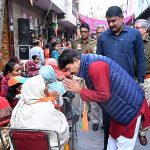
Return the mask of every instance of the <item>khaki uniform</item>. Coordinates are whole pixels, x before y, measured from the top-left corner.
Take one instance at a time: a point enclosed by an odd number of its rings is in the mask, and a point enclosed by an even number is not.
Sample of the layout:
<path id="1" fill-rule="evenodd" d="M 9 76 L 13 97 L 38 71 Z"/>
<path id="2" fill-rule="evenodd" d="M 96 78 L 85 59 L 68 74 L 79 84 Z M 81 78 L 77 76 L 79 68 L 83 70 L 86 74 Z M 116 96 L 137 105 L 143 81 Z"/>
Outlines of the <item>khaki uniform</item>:
<path id="1" fill-rule="evenodd" d="M 147 37 L 144 41 L 143 39 L 145 52 L 146 62 L 146 74 L 150 74 L 150 36 L 149 38 Z"/>
<path id="2" fill-rule="evenodd" d="M 78 39 L 72 42 L 72 48 L 75 49 L 80 50 L 82 54 L 83 52 L 85 54 L 92 53 L 96 53 L 96 41 L 94 39 L 90 38 L 89 39 L 86 43 L 83 43 L 82 39 Z"/>
<path id="3" fill-rule="evenodd" d="M 150 108 L 150 39 L 148 37 L 144 40 L 143 41 L 144 45 L 144 49 L 146 60 L 146 75 L 144 81 L 144 85 L 145 97 L 148 103 L 148 104 Z M 147 129 L 142 129 L 142 127 L 141 125 L 139 132 L 140 135 L 142 136 L 146 136 L 147 130 L 149 129 L 145 128 Z"/>
<path id="4" fill-rule="evenodd" d="M 146 60 L 146 74 L 144 82 L 144 86 L 145 96 L 147 100 L 149 107 L 150 105 L 150 39 L 147 37 L 144 41 L 143 39 L 144 44 L 144 48 Z"/>

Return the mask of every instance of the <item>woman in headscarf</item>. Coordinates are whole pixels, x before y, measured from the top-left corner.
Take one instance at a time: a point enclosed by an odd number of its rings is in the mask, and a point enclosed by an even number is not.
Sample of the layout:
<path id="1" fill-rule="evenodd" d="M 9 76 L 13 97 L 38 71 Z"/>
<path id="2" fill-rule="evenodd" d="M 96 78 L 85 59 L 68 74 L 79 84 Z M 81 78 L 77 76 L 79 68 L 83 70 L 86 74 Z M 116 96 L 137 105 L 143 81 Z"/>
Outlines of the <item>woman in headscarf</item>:
<path id="1" fill-rule="evenodd" d="M 39 74 L 42 75 L 42 76 L 47 83 L 48 83 L 48 86 L 49 92 L 55 91 L 59 92 L 60 96 L 59 97 L 59 102 L 61 107 L 63 105 L 63 101 L 62 96 L 66 91 L 62 83 L 63 82 L 58 81 L 54 70 L 53 67 L 49 66 L 51 65 L 47 65 L 42 67 L 41 67 L 39 71 Z"/>
<path id="2" fill-rule="evenodd" d="M 59 97 L 59 107 L 61 107 L 61 111 L 64 113 L 68 120 L 69 119 L 71 118 L 71 115 L 75 115 L 75 111 L 73 107 L 66 101 L 66 98 L 64 101 L 62 96 L 67 97 L 70 99 L 74 98 L 74 94 L 73 94 L 70 92 L 65 90 L 65 89 L 61 81 L 58 81 L 54 70 L 50 65 L 46 65 L 46 66 L 41 67 L 39 71 L 39 73 L 44 79 L 48 84 L 49 93 L 50 92 L 56 91 L 60 94 Z M 63 107 L 60 106 L 64 105 L 63 106 Z"/>
<path id="3" fill-rule="evenodd" d="M 21 93 L 22 97 L 19 101 L 15 108 L 14 108 L 11 119 L 11 127 L 27 128 L 42 129 L 48 129 L 57 131 L 59 134 L 61 147 L 62 149 L 63 150 L 65 142 L 66 143 L 67 143 L 69 136 L 69 127 L 65 117 L 61 112 L 56 109 L 55 108 L 52 102 L 52 99 L 48 97 L 49 95 L 48 89 L 46 83 L 41 75 L 38 75 L 27 80 L 22 86 Z M 56 146 L 58 145 L 56 136 L 55 135 L 51 135 L 50 137 L 51 141 L 50 143 L 52 147 Z M 52 148 L 52 150 L 56 150 L 59 148 Z"/>

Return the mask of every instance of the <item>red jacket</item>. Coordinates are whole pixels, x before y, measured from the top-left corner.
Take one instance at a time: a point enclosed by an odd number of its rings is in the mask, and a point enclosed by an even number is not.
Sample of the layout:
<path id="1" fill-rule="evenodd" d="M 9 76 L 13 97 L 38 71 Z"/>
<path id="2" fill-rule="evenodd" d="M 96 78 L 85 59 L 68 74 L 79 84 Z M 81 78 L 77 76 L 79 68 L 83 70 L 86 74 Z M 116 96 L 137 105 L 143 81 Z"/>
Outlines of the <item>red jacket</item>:
<path id="1" fill-rule="evenodd" d="M 109 100 L 110 94 L 110 88 L 109 69 L 109 65 L 104 62 L 99 61 L 92 63 L 89 68 L 89 70 L 88 72 L 91 79 L 95 88 L 95 90 L 85 89 L 87 88 L 82 88 L 82 90 L 80 92 L 81 99 L 84 101 L 105 102 Z M 118 138 L 120 135 L 124 136 L 128 138 L 132 138 L 134 134 L 137 118 L 140 115 L 142 115 L 144 128 L 150 125 L 150 113 L 146 100 L 145 100 L 140 110 L 138 115 L 132 120 L 130 124 L 126 125 L 123 125 L 119 123 L 112 118 L 110 118 L 110 127 L 109 131 L 110 135 L 114 138 Z"/>
<path id="2" fill-rule="evenodd" d="M 27 61 L 25 65 L 25 70 L 27 73 L 29 77 L 35 76 L 39 74 L 39 69 L 40 69 L 37 64 L 33 61 L 31 60 L 32 61 Z"/>

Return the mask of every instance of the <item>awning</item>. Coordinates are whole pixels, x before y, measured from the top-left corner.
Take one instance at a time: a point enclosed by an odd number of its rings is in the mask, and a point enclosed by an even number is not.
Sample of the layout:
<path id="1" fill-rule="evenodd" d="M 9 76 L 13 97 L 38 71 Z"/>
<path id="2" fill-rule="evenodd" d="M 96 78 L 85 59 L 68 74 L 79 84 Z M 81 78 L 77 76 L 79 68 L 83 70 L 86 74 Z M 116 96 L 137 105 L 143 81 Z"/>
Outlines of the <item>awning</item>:
<path id="1" fill-rule="evenodd" d="M 48 11 L 50 7 L 50 11 L 56 12 L 58 14 L 62 14 L 66 13 L 66 9 L 64 7 L 63 9 L 56 5 L 54 4 L 56 3 L 51 0 L 30 0 L 30 3 L 33 4 L 35 4 L 32 6 L 36 5 L 34 6 L 37 6 L 42 9 L 46 11 Z"/>
<path id="2" fill-rule="evenodd" d="M 97 26 L 100 25 L 106 25 L 104 26 L 108 27 L 107 20 L 99 20 L 85 16 L 80 14 L 79 17 L 79 19 L 81 23 L 85 23 L 89 24 L 89 25 L 91 29 L 91 31 L 96 31 Z M 130 25 L 132 21 L 133 17 L 134 16 L 128 16 L 130 17 L 126 17 L 124 20 L 124 22 L 126 25 Z"/>

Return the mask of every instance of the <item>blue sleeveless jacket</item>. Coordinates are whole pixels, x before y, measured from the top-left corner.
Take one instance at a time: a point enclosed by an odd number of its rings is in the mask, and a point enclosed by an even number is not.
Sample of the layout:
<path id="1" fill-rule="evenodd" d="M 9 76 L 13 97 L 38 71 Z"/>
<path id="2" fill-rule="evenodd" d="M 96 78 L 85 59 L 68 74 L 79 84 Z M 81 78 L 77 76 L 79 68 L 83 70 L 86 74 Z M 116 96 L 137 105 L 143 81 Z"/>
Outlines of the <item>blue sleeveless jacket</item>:
<path id="1" fill-rule="evenodd" d="M 138 113 L 143 103 L 144 99 L 144 92 L 136 81 L 130 76 L 129 76 L 127 72 L 123 69 L 114 61 L 104 56 L 93 54 L 88 54 L 86 55 L 82 54 L 81 56 L 80 67 L 78 76 L 85 79 L 86 84 L 89 89 L 93 89 L 94 91 L 94 86 L 88 74 L 88 70 L 91 63 L 97 61 L 101 61 L 105 62 L 109 65 L 110 73 L 110 89 L 111 95 L 110 99 L 106 102 L 99 102 L 98 104 L 105 109 L 106 112 L 113 118 L 120 123 L 125 125 L 129 124 L 132 120 Z"/>

